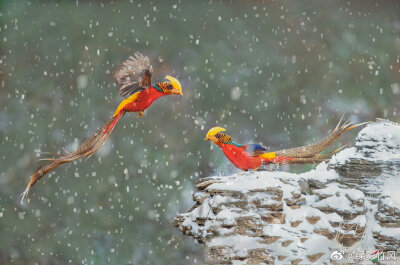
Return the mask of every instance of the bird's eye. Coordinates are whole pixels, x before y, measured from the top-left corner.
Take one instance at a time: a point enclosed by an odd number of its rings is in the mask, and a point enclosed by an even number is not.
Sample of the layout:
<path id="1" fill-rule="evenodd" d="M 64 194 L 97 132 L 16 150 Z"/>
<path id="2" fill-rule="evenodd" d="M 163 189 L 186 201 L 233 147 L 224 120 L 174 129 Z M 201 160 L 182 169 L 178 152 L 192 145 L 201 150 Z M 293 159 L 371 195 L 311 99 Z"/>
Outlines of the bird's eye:
<path id="1" fill-rule="evenodd" d="M 214 136 L 219 139 L 220 138 L 222 137 L 222 134 L 220 133 L 218 133 Z"/>

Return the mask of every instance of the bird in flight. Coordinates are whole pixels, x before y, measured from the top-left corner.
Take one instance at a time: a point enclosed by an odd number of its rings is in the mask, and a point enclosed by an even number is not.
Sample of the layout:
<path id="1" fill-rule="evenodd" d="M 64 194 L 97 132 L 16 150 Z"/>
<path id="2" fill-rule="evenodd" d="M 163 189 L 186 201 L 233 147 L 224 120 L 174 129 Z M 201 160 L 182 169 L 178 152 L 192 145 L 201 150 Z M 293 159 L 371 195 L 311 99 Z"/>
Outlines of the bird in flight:
<path id="1" fill-rule="evenodd" d="M 325 160 L 345 146 L 343 146 L 329 153 L 325 154 L 321 153 L 336 141 L 343 133 L 366 123 L 353 124 L 348 121 L 341 125 L 341 119 L 336 127 L 329 136 L 318 142 L 310 145 L 287 149 L 272 152 L 268 152 L 266 147 L 256 144 L 236 144 L 229 135 L 222 132 L 227 130 L 221 127 L 215 127 L 209 130 L 205 138 L 220 147 L 225 156 L 238 168 L 246 171 L 249 170 L 258 170 L 262 165 L 275 164 L 310 164 L 320 162 Z"/>
<path id="2" fill-rule="evenodd" d="M 164 78 L 168 81 L 152 84 L 151 78 L 153 70 L 148 57 L 137 52 L 122 63 L 113 75 L 118 85 L 118 91 L 121 96 L 125 98 L 119 105 L 112 116 L 99 130 L 80 145 L 76 150 L 54 158 L 41 159 L 49 161 L 38 168 L 33 174 L 25 190 L 21 195 L 23 200 L 30 190 L 42 177 L 62 164 L 70 162 L 83 157 L 90 157 L 107 141 L 120 118 L 127 112 L 137 112 L 140 119 L 143 116 L 146 109 L 157 99 L 164 96 L 173 94 L 178 95 L 183 95 L 180 82 L 175 78 L 168 75 Z"/>

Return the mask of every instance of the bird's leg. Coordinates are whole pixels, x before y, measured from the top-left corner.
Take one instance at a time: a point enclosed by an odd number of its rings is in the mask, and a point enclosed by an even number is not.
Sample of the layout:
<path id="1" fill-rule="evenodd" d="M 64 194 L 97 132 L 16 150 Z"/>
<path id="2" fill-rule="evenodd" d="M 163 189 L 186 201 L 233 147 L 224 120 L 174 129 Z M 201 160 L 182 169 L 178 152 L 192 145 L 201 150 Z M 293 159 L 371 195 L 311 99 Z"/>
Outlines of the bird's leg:
<path id="1" fill-rule="evenodd" d="M 138 117 L 136 118 L 140 118 L 144 115 L 144 111 L 139 111 L 138 113 Z"/>

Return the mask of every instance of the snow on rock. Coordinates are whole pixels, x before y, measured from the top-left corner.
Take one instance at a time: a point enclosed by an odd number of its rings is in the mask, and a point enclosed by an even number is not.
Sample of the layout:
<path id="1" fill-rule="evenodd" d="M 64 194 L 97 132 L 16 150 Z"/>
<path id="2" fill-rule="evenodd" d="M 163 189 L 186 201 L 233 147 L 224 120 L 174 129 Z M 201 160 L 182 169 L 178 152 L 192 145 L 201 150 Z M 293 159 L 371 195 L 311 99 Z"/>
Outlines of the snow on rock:
<path id="1" fill-rule="evenodd" d="M 400 205 L 398 196 L 400 188 L 400 125 L 387 121 L 381 120 L 367 126 L 359 132 L 355 147 L 345 149 L 333 157 L 329 163 L 321 163 L 313 170 L 300 174 L 284 172 L 252 172 L 240 173 L 229 176 L 217 176 L 200 179 L 196 186 L 198 190 L 192 197 L 196 203 L 188 213 L 179 214 L 174 220 L 175 225 L 185 233 L 192 236 L 206 245 L 208 253 L 208 261 L 213 264 L 311 264 L 316 262 L 320 264 L 331 264 L 331 253 L 337 250 L 369 250 L 382 249 L 386 251 L 398 251 L 400 247 Z"/>

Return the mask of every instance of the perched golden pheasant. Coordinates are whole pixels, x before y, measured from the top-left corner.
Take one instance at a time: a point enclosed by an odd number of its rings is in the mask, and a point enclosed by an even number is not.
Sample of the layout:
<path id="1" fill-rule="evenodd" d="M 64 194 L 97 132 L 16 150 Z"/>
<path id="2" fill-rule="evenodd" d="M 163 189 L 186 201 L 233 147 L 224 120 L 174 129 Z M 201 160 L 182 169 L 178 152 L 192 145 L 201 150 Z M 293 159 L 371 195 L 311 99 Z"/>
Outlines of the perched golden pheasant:
<path id="1" fill-rule="evenodd" d="M 246 144 L 242 145 L 234 143 L 229 135 L 221 133 L 227 129 L 220 127 L 215 127 L 209 130 L 205 138 L 205 139 L 213 142 L 220 147 L 227 158 L 238 168 L 244 170 L 257 170 L 260 166 L 270 164 L 309 164 L 323 161 L 344 147 L 342 147 L 326 154 L 320 153 L 323 151 L 336 141 L 343 133 L 359 126 L 366 124 L 368 122 L 353 125 L 349 122 L 346 122 L 341 126 L 341 120 L 331 134 L 322 140 L 314 144 L 288 149 L 281 150 L 273 152 L 268 152 L 266 147 L 256 144 Z"/>
<path id="2" fill-rule="evenodd" d="M 119 119 L 127 112 L 138 112 L 138 118 L 143 116 L 146 109 L 157 99 L 164 96 L 174 94 L 179 95 L 183 95 L 180 82 L 175 78 L 167 75 L 165 79 L 169 81 L 151 84 L 152 68 L 149 58 L 139 53 L 135 53 L 134 56 L 130 56 L 117 70 L 114 75 L 116 81 L 119 86 L 118 91 L 121 96 L 125 98 L 119 105 L 113 115 L 95 134 L 91 136 L 74 151 L 55 158 L 41 159 L 49 161 L 38 168 L 33 174 L 25 190 L 22 194 L 22 199 L 26 196 L 30 189 L 45 175 L 62 164 L 70 162 L 83 157 L 89 157 L 95 153 L 107 140 L 110 136 Z"/>

